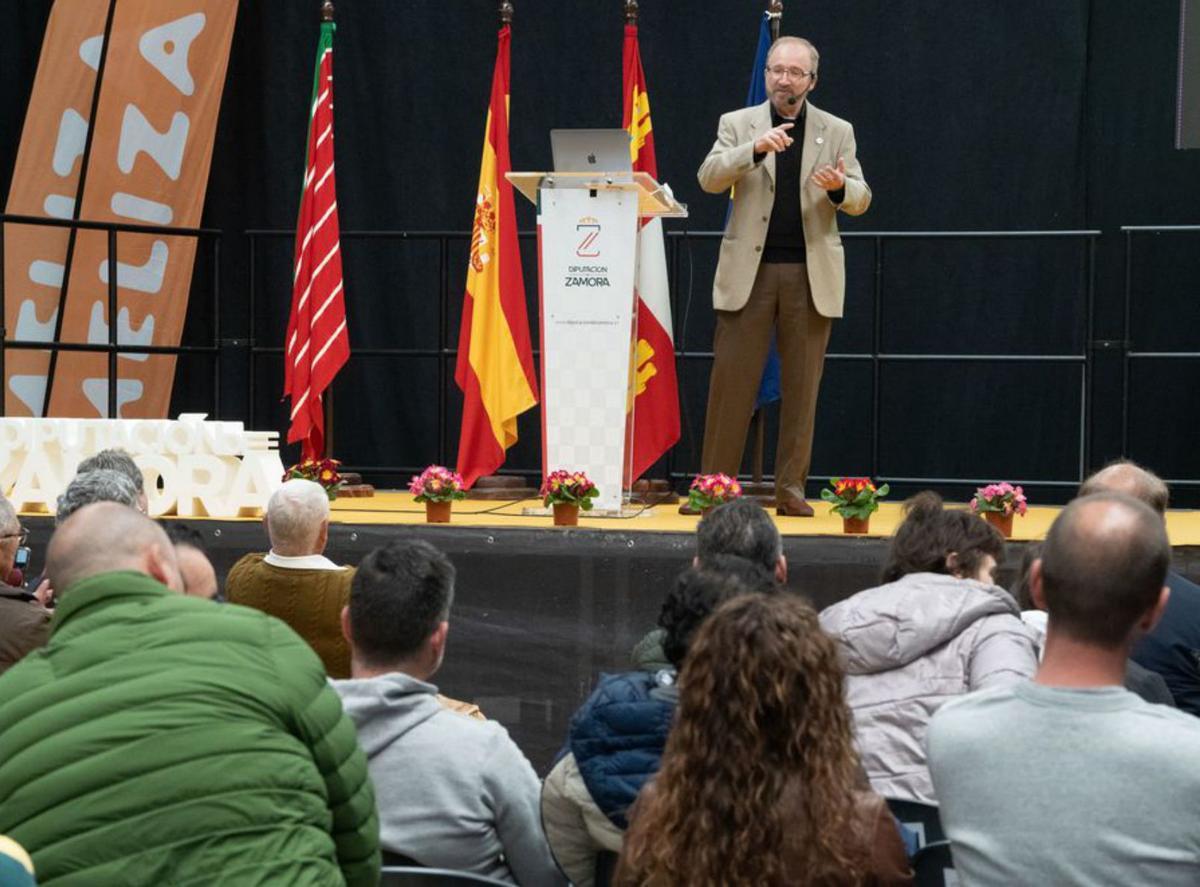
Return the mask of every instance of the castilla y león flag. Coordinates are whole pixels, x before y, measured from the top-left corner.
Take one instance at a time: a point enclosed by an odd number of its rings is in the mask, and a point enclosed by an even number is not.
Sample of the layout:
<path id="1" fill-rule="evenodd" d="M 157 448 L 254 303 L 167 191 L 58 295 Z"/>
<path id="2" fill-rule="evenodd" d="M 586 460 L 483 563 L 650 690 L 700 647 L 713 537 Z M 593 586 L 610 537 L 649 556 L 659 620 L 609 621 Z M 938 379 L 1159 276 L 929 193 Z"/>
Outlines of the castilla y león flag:
<path id="1" fill-rule="evenodd" d="M 511 170 L 508 137 L 508 117 L 511 27 L 505 26 L 500 29 L 476 202 L 455 376 L 456 384 L 465 394 L 457 466 L 468 488 L 481 476 L 493 472 L 504 462 L 506 450 L 517 440 L 517 417 L 538 402 L 523 278 L 519 253 L 513 188 L 503 174 Z"/>
<path id="2" fill-rule="evenodd" d="M 637 308 L 637 340 L 634 347 L 634 377 L 630 418 L 632 442 L 630 483 L 638 478 L 678 441 L 680 434 L 680 416 L 666 260 L 661 219 L 644 220 L 638 235 Z M 646 81 L 640 58 L 637 26 L 626 24 L 623 53 L 624 112 L 623 125 L 630 133 L 633 168 L 658 178 Z"/>
<path id="3" fill-rule="evenodd" d="M 321 396 L 350 356 L 345 310 L 334 171 L 332 49 L 334 23 L 323 21 L 319 40 L 310 118 L 304 180 L 296 232 L 293 297 L 285 343 L 285 397 L 291 397 L 291 411 L 287 442 L 302 441 L 304 458 L 320 458 L 324 444 L 324 423 Z"/>

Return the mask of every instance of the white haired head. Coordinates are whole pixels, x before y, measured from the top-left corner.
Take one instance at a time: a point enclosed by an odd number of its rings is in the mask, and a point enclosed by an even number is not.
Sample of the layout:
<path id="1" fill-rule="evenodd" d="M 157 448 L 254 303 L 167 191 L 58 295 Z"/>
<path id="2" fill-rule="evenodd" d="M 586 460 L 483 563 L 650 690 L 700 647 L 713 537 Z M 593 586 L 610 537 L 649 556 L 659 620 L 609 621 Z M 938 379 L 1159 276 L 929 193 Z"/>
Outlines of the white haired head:
<path id="1" fill-rule="evenodd" d="M 282 484 L 269 499 L 265 519 L 272 550 L 278 555 L 294 557 L 322 553 L 325 545 L 330 511 L 328 497 L 324 489 L 313 481 L 302 479 L 291 479 Z"/>

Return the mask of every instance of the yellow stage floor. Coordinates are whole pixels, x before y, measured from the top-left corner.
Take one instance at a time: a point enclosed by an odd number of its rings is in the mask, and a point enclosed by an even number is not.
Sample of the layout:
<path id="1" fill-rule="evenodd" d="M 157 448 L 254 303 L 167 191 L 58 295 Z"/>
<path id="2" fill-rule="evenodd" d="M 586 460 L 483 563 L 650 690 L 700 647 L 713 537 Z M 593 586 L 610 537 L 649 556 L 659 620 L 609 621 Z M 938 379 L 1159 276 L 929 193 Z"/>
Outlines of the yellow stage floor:
<path id="1" fill-rule="evenodd" d="M 380 491 L 372 498 L 343 498 L 334 503 L 332 520 L 339 523 L 382 524 L 415 524 L 424 522 L 424 505 L 415 502 L 408 492 Z M 553 528 L 549 514 L 529 514 L 531 510 L 541 511 L 541 501 L 533 499 L 515 503 L 469 500 L 454 503 L 451 526 L 530 528 Z M 621 517 L 591 517 L 581 513 L 580 526 L 595 529 L 619 529 L 623 531 L 670 532 L 693 531 L 700 518 L 678 514 L 675 504 L 645 508 L 636 505 Z M 783 535 L 842 535 L 842 520 L 829 512 L 829 506 L 819 501 L 811 501 L 817 513 L 813 518 L 777 517 L 776 522 Z M 1200 545 L 1200 511 L 1173 510 L 1168 513 L 1167 524 L 1172 546 Z M 1015 519 L 1013 538 L 1017 540 L 1042 539 L 1061 507 L 1030 507 L 1026 516 Z M 891 534 L 902 518 L 900 503 L 883 503 L 871 520 L 869 536 L 886 536 Z"/>

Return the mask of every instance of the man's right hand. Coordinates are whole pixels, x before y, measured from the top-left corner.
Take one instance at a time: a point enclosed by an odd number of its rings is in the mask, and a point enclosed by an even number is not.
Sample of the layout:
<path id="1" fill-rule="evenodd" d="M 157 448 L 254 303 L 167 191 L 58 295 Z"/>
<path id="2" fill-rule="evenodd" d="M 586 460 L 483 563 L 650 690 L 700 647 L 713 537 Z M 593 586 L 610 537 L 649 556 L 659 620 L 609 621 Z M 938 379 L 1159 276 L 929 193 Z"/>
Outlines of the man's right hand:
<path id="1" fill-rule="evenodd" d="M 48 578 L 44 578 L 33 593 L 34 598 L 45 608 L 53 610 L 55 602 L 53 589 Z"/>
<path id="2" fill-rule="evenodd" d="M 786 150 L 794 141 L 787 132 L 795 125 L 791 122 L 786 122 L 767 131 L 754 142 L 754 152 L 762 154 Z"/>

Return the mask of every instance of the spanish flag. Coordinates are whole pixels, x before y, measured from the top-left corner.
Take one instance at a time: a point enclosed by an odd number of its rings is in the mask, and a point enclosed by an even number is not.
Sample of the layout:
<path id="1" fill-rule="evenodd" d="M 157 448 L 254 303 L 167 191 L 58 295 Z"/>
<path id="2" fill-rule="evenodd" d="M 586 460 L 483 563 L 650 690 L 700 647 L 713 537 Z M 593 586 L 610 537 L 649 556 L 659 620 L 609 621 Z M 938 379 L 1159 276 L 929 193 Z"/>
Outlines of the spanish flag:
<path id="1" fill-rule="evenodd" d="M 637 308 L 637 339 L 634 345 L 633 397 L 627 437 L 631 437 L 631 471 L 625 482 L 631 483 L 646 471 L 677 442 L 680 436 L 680 416 L 666 260 L 661 219 L 655 218 L 643 222 L 638 235 Z M 630 132 L 633 169 L 658 177 L 646 81 L 641 65 L 637 25 L 626 25 L 623 52 L 624 113 L 622 126 Z"/>
<path id="2" fill-rule="evenodd" d="M 517 417 L 538 402 L 521 264 L 519 254 L 513 189 L 504 174 L 511 170 L 508 136 L 508 115 L 510 68 L 510 26 L 500 28 L 475 210 L 455 376 L 464 399 L 457 468 L 469 488 L 478 477 L 494 472 L 504 461 L 506 451 L 517 439 Z"/>

